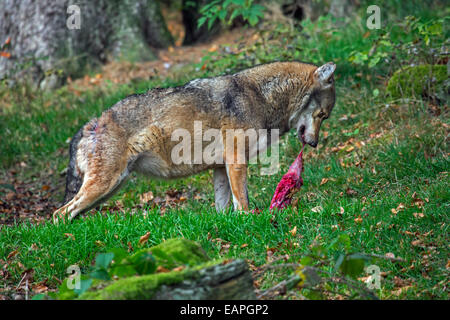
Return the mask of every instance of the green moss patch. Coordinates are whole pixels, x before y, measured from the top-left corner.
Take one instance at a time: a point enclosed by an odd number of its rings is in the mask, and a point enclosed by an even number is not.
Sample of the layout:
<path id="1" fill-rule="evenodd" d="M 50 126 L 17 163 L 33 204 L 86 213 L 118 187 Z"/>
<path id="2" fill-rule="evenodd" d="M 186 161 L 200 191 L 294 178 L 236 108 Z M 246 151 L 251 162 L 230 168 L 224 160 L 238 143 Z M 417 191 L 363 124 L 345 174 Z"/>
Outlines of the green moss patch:
<path id="1" fill-rule="evenodd" d="M 156 258 L 158 266 L 162 266 L 169 269 L 184 265 L 193 266 L 209 261 L 209 259 L 205 252 L 199 244 L 193 241 L 185 239 L 170 239 L 156 246 L 146 249 L 141 250 L 135 253 L 132 258 L 142 254 L 144 252 L 149 252 Z"/>
<path id="2" fill-rule="evenodd" d="M 444 90 L 445 82 L 448 78 L 447 73 L 447 67 L 444 65 L 430 65 L 426 65 L 410 66 L 396 71 L 389 81 L 387 87 L 387 92 L 394 98 L 421 97 L 433 97 L 440 93 Z"/>

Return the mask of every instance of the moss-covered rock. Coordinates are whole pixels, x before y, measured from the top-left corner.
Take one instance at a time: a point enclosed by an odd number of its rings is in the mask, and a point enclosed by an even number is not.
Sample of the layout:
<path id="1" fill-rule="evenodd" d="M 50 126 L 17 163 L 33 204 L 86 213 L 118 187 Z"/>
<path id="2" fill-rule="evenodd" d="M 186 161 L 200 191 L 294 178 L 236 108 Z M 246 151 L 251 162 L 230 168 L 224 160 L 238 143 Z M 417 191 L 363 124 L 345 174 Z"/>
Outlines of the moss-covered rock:
<path id="1" fill-rule="evenodd" d="M 228 261 L 216 260 L 210 260 L 200 245 L 193 241 L 182 239 L 171 239 L 151 248 L 140 250 L 130 257 L 130 262 L 147 253 L 151 253 L 156 260 L 157 265 L 173 271 L 123 278 L 116 281 L 99 281 L 79 297 L 79 299 L 98 300 L 110 299 L 131 300 L 162 299 L 255 299 L 252 278 L 245 261 L 241 260 Z"/>
<path id="2" fill-rule="evenodd" d="M 449 83 L 446 84 L 448 78 L 447 71 L 447 67 L 444 65 L 427 65 L 410 66 L 396 71 L 389 81 L 387 87 L 387 92 L 394 98 L 428 97 L 435 98 L 444 94 L 446 94 L 446 87 Z"/>

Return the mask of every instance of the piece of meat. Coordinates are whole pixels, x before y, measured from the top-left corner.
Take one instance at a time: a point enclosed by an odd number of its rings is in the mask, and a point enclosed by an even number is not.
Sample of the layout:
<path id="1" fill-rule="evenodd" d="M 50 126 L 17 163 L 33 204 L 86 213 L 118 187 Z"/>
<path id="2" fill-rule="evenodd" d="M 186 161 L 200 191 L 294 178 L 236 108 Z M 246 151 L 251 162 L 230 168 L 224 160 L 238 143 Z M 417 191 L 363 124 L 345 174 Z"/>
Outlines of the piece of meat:
<path id="1" fill-rule="evenodd" d="M 294 162 L 293 162 L 288 171 L 282 178 L 278 184 L 271 202 L 270 207 L 271 210 L 275 208 L 282 209 L 286 207 L 291 203 L 293 195 L 298 192 L 303 184 L 303 180 L 301 176 L 303 169 L 303 152 L 304 146 L 303 146 L 298 156 Z"/>

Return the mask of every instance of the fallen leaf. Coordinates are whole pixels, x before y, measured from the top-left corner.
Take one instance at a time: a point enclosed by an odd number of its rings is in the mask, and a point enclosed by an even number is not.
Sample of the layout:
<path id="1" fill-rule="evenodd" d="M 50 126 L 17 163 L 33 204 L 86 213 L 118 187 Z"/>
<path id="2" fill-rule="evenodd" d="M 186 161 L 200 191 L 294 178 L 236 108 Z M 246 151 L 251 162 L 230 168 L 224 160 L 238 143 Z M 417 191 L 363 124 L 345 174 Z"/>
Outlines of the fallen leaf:
<path id="1" fill-rule="evenodd" d="M 216 44 L 212 45 L 208 50 L 208 52 L 213 52 L 217 51 L 218 47 Z"/>
<path id="2" fill-rule="evenodd" d="M 18 250 L 13 250 L 15 251 L 10 252 L 7 257 L 7 261 L 8 260 L 13 257 L 17 255 L 19 252 Z"/>
<path id="3" fill-rule="evenodd" d="M 146 234 L 140 237 L 139 241 L 139 245 L 141 245 L 145 244 L 148 240 L 150 236 L 150 232 L 147 232 Z"/>
<path id="4" fill-rule="evenodd" d="M 64 235 L 66 238 L 70 238 L 71 240 L 75 240 L 75 238 L 73 234 L 69 233 L 64 233 Z"/>
<path id="5" fill-rule="evenodd" d="M 162 266 L 158 266 L 156 270 L 157 273 L 165 273 L 170 272 L 170 270 Z"/>
<path id="6" fill-rule="evenodd" d="M 8 52 L 0 51 L 0 56 L 3 57 L 7 58 L 8 60 L 11 56 L 12 55 Z"/>
<path id="7" fill-rule="evenodd" d="M 418 218 L 423 218 L 424 217 L 424 213 L 416 213 L 418 212 L 414 213 L 413 214 L 414 217 L 420 219 Z"/>
<path id="8" fill-rule="evenodd" d="M 179 266 L 171 270 L 176 272 L 184 270 L 185 268 L 185 266 Z"/>
<path id="9" fill-rule="evenodd" d="M 145 204 L 153 200 L 154 198 L 153 192 L 151 191 L 148 192 L 143 194 L 142 194 L 139 196 L 141 205 L 142 204 Z"/>
<path id="10" fill-rule="evenodd" d="M 408 286 L 402 287 L 396 290 L 393 290 L 392 293 L 393 294 L 396 296 L 399 296 L 407 291 L 413 287 L 413 286 L 409 285 L 411 286 Z"/>
<path id="11" fill-rule="evenodd" d="M 395 258 L 395 255 L 393 253 L 389 252 L 390 253 L 386 253 L 385 256 L 388 258 Z"/>
<path id="12" fill-rule="evenodd" d="M 292 236 L 295 236 L 297 232 L 297 228 L 295 225 L 293 229 L 289 231 Z"/>
<path id="13" fill-rule="evenodd" d="M 355 196 L 357 195 L 357 191 L 354 190 L 350 188 L 347 188 L 346 190 L 346 194 L 349 196 Z"/>
<path id="14" fill-rule="evenodd" d="M 48 287 L 46 285 L 42 284 L 38 283 L 40 284 L 38 284 L 34 286 L 33 287 L 33 292 L 38 294 L 39 293 L 47 292 L 48 291 Z"/>
<path id="15" fill-rule="evenodd" d="M 321 206 L 317 206 L 311 209 L 311 211 L 315 213 L 319 213 L 323 211 L 323 208 Z"/>
<path id="16" fill-rule="evenodd" d="M 328 178 L 322 178 L 320 185 L 322 185 L 326 184 L 329 180 Z"/>

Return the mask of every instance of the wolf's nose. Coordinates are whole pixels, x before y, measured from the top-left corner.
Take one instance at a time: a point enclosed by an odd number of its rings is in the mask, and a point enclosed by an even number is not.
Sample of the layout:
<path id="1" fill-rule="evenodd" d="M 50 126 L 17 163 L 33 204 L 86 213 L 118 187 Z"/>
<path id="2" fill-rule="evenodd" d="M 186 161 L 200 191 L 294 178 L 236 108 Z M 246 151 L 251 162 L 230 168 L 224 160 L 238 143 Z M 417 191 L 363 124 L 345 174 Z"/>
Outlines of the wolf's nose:
<path id="1" fill-rule="evenodd" d="M 308 144 L 314 148 L 316 148 L 318 144 L 318 142 L 312 142 Z"/>

